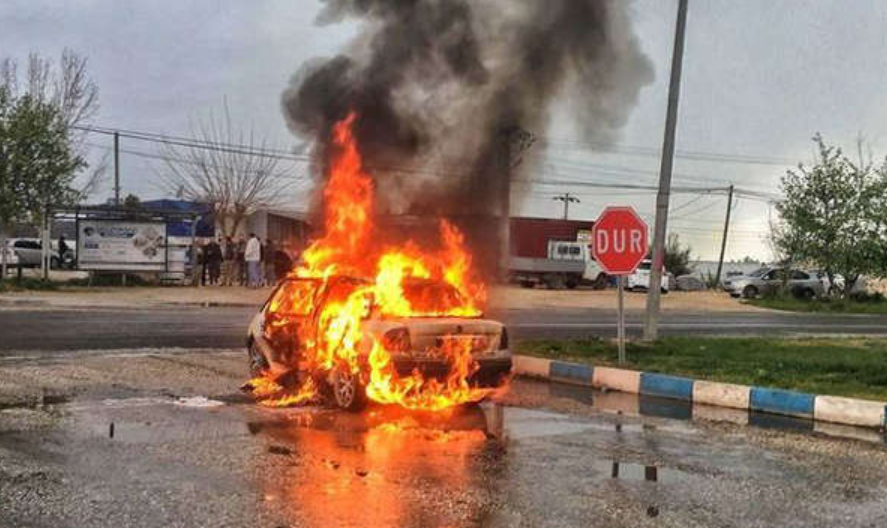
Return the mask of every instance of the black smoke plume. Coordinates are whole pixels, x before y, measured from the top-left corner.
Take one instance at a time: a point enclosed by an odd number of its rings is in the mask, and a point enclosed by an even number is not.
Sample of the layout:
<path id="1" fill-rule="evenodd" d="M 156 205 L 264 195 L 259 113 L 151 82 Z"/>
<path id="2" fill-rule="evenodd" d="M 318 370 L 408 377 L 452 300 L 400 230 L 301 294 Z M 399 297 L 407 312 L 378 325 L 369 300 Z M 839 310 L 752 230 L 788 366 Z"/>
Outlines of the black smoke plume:
<path id="1" fill-rule="evenodd" d="M 335 24 L 351 18 L 361 22 L 358 37 L 337 57 L 309 61 L 293 78 L 281 99 L 289 128 L 311 142 L 318 175 L 322 178 L 331 126 L 352 111 L 357 112 L 355 131 L 364 160 L 375 181 L 383 210 L 393 213 L 498 214 L 500 190 L 521 172 L 532 172 L 533 163 L 525 162 L 518 171 L 509 171 L 505 146 L 515 130 L 526 130 L 538 137 L 545 136 L 553 105 L 566 105 L 589 140 L 608 140 L 623 125 L 643 86 L 653 81 L 652 64 L 642 52 L 630 23 L 630 1 L 620 0 L 325 0 L 317 24 Z M 521 187 L 515 186 L 512 195 L 519 197 Z"/>

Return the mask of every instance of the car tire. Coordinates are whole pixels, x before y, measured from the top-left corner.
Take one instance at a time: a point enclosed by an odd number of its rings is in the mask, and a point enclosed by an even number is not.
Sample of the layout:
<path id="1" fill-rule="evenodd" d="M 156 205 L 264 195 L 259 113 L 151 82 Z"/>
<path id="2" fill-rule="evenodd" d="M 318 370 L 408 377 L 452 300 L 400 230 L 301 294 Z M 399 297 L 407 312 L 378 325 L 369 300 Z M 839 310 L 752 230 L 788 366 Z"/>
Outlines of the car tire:
<path id="1" fill-rule="evenodd" d="M 608 283 L 608 279 L 605 273 L 600 273 L 594 281 L 592 286 L 594 290 L 601 290 L 606 289 Z"/>
<path id="2" fill-rule="evenodd" d="M 50 269 L 60 269 L 61 267 L 61 263 L 58 257 L 51 257 L 50 262 Z"/>
<path id="3" fill-rule="evenodd" d="M 574 289 L 578 286 L 578 282 L 574 280 L 568 279 L 565 283 L 566 288 L 572 290 Z"/>
<path id="4" fill-rule="evenodd" d="M 534 282 L 527 280 L 520 282 L 520 286 L 527 289 L 530 289 L 534 288 L 535 284 Z"/>
<path id="5" fill-rule="evenodd" d="M 802 292 L 802 297 L 807 300 L 811 300 L 815 298 L 817 296 L 816 295 L 815 291 L 811 288 L 805 288 Z"/>
<path id="6" fill-rule="evenodd" d="M 337 368 L 332 375 L 331 389 L 333 402 L 341 409 L 353 412 L 357 412 L 363 409 L 366 405 L 367 401 L 365 388 L 360 381 L 359 377 L 346 368 Z"/>
<path id="7" fill-rule="evenodd" d="M 254 340 L 251 340 L 247 348 L 250 374 L 253 378 L 262 376 L 269 368 L 268 362 L 264 355 L 258 347 Z"/>
<path id="8" fill-rule="evenodd" d="M 661 293 L 662 294 L 664 295 L 669 293 L 669 291 L 668 289 L 663 287 L 663 288 L 660 289 Z"/>
<path id="9" fill-rule="evenodd" d="M 754 286 L 749 285 L 745 287 L 742 291 L 742 297 L 752 299 L 756 298 L 758 295 L 758 289 Z"/>

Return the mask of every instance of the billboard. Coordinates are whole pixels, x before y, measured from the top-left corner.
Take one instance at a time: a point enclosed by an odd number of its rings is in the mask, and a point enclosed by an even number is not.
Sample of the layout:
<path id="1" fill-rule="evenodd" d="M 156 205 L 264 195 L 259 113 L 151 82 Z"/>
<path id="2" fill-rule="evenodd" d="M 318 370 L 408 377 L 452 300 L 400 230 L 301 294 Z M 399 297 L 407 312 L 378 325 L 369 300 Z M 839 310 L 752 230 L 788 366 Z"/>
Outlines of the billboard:
<path id="1" fill-rule="evenodd" d="M 133 271 L 166 271 L 167 265 L 166 223 L 160 222 L 150 222 L 90 219 L 79 221 L 77 231 L 77 257 L 79 270 Z"/>

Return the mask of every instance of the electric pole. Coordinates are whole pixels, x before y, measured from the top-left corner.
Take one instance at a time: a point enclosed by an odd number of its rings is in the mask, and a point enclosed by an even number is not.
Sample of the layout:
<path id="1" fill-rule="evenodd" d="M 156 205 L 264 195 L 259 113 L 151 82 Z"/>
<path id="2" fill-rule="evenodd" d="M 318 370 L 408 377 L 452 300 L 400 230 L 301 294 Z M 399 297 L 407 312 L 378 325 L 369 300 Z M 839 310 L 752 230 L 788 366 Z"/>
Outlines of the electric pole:
<path id="1" fill-rule="evenodd" d="M 510 207 L 511 179 L 513 170 L 519 166 L 523 159 L 523 155 L 532 145 L 535 141 L 535 135 L 517 126 L 512 126 L 501 129 L 501 150 L 499 156 L 499 163 L 502 173 L 499 202 L 500 207 L 499 240 L 499 272 L 503 281 L 507 280 L 510 254 Z"/>
<path id="2" fill-rule="evenodd" d="M 653 245 L 653 259 L 647 298 L 644 340 L 655 340 L 658 335 L 658 325 L 661 295 L 662 274 L 664 259 L 664 249 L 667 230 L 667 223 L 675 145 L 675 138 L 680 91 L 680 86 L 688 4 L 688 0 L 678 0 L 678 9 L 670 77 L 666 122 L 662 152 L 659 187 L 657 195 Z"/>
<path id="3" fill-rule="evenodd" d="M 730 184 L 728 191 L 728 197 L 725 222 L 719 260 L 716 275 L 715 288 L 721 283 L 720 282 L 725 255 L 725 251 L 727 240 L 733 199 L 734 185 Z"/>
<path id="4" fill-rule="evenodd" d="M 558 201 L 564 201 L 564 208 L 563 219 L 568 221 L 568 212 L 570 203 L 580 203 L 580 200 L 578 198 L 574 197 L 569 193 L 565 193 L 564 195 L 560 195 L 552 198 L 553 200 Z"/>
<path id="5" fill-rule="evenodd" d="M 115 206 L 120 207 L 120 182 L 119 159 L 119 134 L 116 130 L 113 135 L 114 166 L 114 184 L 115 202 Z"/>

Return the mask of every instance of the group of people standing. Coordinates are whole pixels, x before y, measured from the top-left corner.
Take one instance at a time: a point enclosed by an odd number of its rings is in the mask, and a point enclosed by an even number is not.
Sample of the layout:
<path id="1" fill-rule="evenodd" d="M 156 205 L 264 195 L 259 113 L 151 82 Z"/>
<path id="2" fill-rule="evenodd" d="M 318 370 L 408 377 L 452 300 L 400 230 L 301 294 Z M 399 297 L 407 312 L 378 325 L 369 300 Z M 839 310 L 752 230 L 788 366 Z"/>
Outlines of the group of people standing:
<path id="1" fill-rule="evenodd" d="M 250 233 L 248 238 L 241 235 L 235 239 L 231 237 L 212 239 L 198 248 L 198 262 L 200 269 L 202 285 L 243 286 L 254 288 L 274 285 L 279 277 L 285 276 L 292 267 L 292 261 L 287 253 L 267 237 L 263 243 L 255 233 Z"/>

